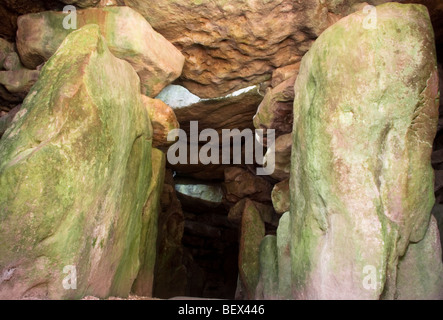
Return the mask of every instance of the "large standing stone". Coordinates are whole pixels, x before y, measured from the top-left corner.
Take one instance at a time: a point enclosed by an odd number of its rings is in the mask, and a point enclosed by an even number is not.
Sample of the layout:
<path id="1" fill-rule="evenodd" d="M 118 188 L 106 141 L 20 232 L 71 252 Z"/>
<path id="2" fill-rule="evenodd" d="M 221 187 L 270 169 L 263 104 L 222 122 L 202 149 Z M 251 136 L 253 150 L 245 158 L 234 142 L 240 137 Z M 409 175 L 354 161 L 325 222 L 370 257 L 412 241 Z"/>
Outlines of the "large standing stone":
<path id="1" fill-rule="evenodd" d="M 156 261 L 157 249 L 158 224 L 159 212 L 161 211 L 160 202 L 165 174 L 165 157 L 164 153 L 157 149 L 153 148 L 151 157 L 152 169 L 152 174 L 151 183 L 149 187 L 147 200 L 143 210 L 142 224 L 140 246 L 140 269 L 136 279 L 133 285 L 132 292 L 140 296 L 151 297 L 153 293 L 154 273 L 154 269 Z"/>
<path id="2" fill-rule="evenodd" d="M 277 241 L 278 277 L 278 291 L 280 299 L 287 299 L 291 298 L 292 294 L 292 285 L 291 262 L 291 255 L 290 244 L 291 238 L 290 221 L 291 217 L 289 212 L 287 212 L 282 215 L 279 222 L 279 226 L 277 230 Z"/>
<path id="3" fill-rule="evenodd" d="M 153 98 L 167 85 L 181 75 L 185 57 L 170 43 L 161 35 L 154 31 L 147 21 L 137 12 L 127 7 L 107 7 L 105 8 L 93 8 L 82 10 L 77 10 L 77 24 L 78 28 L 88 24 L 98 24 L 109 48 L 114 55 L 131 63 L 141 79 L 142 93 Z M 48 11 L 39 13 L 21 16 L 18 20 L 17 47 L 22 61 L 25 66 L 32 69 L 49 59 L 55 52 L 65 37 L 74 30 L 64 28 L 63 22 L 67 15 L 62 12 Z"/>
<path id="4" fill-rule="evenodd" d="M 265 234 L 265 225 L 261 218 L 260 212 L 253 206 L 249 206 L 248 210 L 244 211 L 242 216 L 239 255 L 239 274 L 240 284 L 245 295 L 245 298 L 254 300 L 256 288 L 258 284 L 260 273 L 260 263 L 259 258 L 260 244 Z"/>
<path id="5" fill-rule="evenodd" d="M 152 130 L 147 112 L 143 107 L 139 92 L 139 77 L 128 62 L 113 57 L 95 25 L 88 25 L 68 36 L 57 52 L 45 65 L 39 78 L 13 122 L 0 141 L 0 275 L 8 275 L 0 280 L 0 298 L 78 298 L 88 295 L 100 297 L 128 295 L 139 269 L 142 213 L 151 179 L 151 148 Z M 66 280 L 76 268 L 76 290 L 64 290 L 74 283 Z"/>
<path id="6" fill-rule="evenodd" d="M 260 276 L 256 291 L 256 299 L 261 300 L 263 299 L 268 300 L 273 300 L 278 299 L 278 274 L 277 243 L 276 236 L 272 235 L 267 235 L 262 239 L 259 252 L 260 272 Z"/>
<path id="7" fill-rule="evenodd" d="M 361 11 L 344 18 L 322 34 L 303 59 L 295 86 L 292 166 L 290 187 L 292 200 L 290 220 L 293 298 L 301 299 L 350 298 L 362 299 L 395 298 L 398 289 L 397 270 L 401 257 L 406 253 L 411 242 L 419 242 L 425 237 L 433 201 L 433 173 L 430 163 L 433 139 L 435 135 L 438 115 L 438 81 L 433 33 L 427 10 L 424 6 L 390 3 L 377 7 L 376 25 L 370 24 L 365 13 Z M 380 285 L 368 286 L 365 280 L 371 270 L 376 272 Z M 402 276 L 414 283 L 417 273 L 412 268 L 401 271 Z M 441 291 L 440 282 L 423 282 L 428 292 Z M 433 264 L 422 265 L 421 273 L 441 272 Z M 426 247 L 433 241 L 426 240 L 419 246 Z M 431 259 L 441 259 L 437 253 Z"/>

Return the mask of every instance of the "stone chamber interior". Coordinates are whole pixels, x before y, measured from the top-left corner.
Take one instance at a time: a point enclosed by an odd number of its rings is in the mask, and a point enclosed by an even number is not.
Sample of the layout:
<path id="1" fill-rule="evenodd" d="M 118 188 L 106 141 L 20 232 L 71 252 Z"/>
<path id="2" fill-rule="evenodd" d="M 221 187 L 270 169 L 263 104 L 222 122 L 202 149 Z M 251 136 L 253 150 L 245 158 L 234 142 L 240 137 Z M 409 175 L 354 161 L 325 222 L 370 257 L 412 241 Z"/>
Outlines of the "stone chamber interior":
<path id="1" fill-rule="evenodd" d="M 0 1 L 0 76 L 0 199 L 7 204 L 0 207 L 0 241 L 6 244 L 0 248 L 0 298 L 79 299 L 89 296 L 101 298 L 133 296 L 166 299 L 181 297 L 225 299 L 260 299 L 293 298 L 284 286 L 293 284 L 291 279 L 276 276 L 281 256 L 287 265 L 292 253 L 287 242 L 282 245 L 278 236 L 280 221 L 287 223 L 291 205 L 295 203 L 289 180 L 295 165 L 290 159 L 294 148 L 294 88 L 297 78 L 307 76 L 301 68 L 302 59 L 324 30 L 349 15 L 359 13 L 366 2 L 341 0 L 337 1 L 249 1 L 243 13 L 244 1 L 211 1 L 83 0 L 19 1 Z M 269 176 L 256 175 L 257 163 L 245 163 L 247 143 L 241 139 L 241 152 L 230 148 L 231 164 L 190 164 L 191 153 L 187 154 L 187 164 L 170 164 L 166 156 L 172 143 L 166 139 L 169 131 L 180 128 L 189 138 L 193 131 L 191 121 L 198 122 L 198 133 L 211 128 L 222 142 L 222 130 L 275 130 L 275 171 Z M 433 169 L 435 203 L 432 212 L 440 231 L 440 242 L 443 247 L 443 99 L 440 99 L 437 130 L 432 146 L 431 164 Z M 35 172 L 31 162 L 22 161 L 17 172 L 10 169 L 31 151 L 40 156 L 40 145 L 58 146 L 71 143 L 81 150 L 75 153 L 52 151 L 54 161 L 45 161 L 39 181 L 32 186 L 21 172 Z M 434 31 L 440 91 L 443 86 L 443 8 L 441 0 L 411 0 L 400 3 L 421 3 L 427 6 Z M 79 265 L 79 295 L 60 289 L 62 272 L 33 272 L 58 263 Z M 81 12 L 78 33 L 70 33 L 61 28 L 63 6 L 74 3 Z M 74 46 L 68 41 L 61 46 L 70 52 L 55 53 L 64 38 L 80 35 L 82 31 L 97 37 L 97 43 L 84 41 L 90 47 Z M 71 183 L 89 206 L 85 208 L 79 203 L 62 206 L 74 196 L 63 193 L 59 176 Z M 102 34 L 122 35 L 130 47 L 121 48 L 121 42 L 104 41 L 97 30 L 83 25 L 90 21 L 110 30 Z M 201 150 L 207 141 L 186 141 L 187 150 Z M 96 172 L 97 185 L 86 185 L 82 176 Z M 92 80 L 100 71 L 103 92 L 98 93 Z M 113 153 L 99 144 L 102 138 L 116 144 Z M 369 297 L 363 289 L 356 298 L 384 298 L 385 291 Z M 98 119 L 113 119 L 97 134 Z M 350 120 L 354 114 L 348 111 L 333 121 Z M 63 244 L 75 237 L 81 245 L 68 247 Z M 341 78 L 344 87 L 354 80 L 351 74 Z M 320 116 L 310 114 L 314 120 L 305 122 L 310 130 Z M 233 164 L 233 152 L 241 153 L 241 163 Z M 314 183 L 322 178 L 309 176 L 302 183 Z M 142 114 L 148 114 L 151 126 L 141 122 Z M 61 214 L 58 218 L 47 218 L 46 211 Z M 126 164 L 124 168 L 116 165 L 109 171 L 111 161 Z M 403 58 L 403 49 L 388 51 Z M 368 4 L 378 5 L 390 1 L 372 0 Z M 17 246 L 16 237 L 20 236 L 26 245 Z M 398 12 L 387 6 L 385 16 Z M 51 200 L 38 207 L 36 199 Z M 47 61 L 61 63 L 45 69 Z M 341 51 L 344 60 L 355 56 Z M 388 67 L 379 69 L 389 79 Z M 34 204 L 32 215 L 24 204 Z M 120 23 L 129 26 L 124 30 L 115 28 Z M 29 94 L 37 83 L 40 92 Z M 20 131 L 26 132 L 17 140 L 12 139 Z M 23 200 L 13 201 L 18 190 Z M 411 237 L 410 246 L 422 241 Z M 398 63 L 396 72 L 402 73 L 402 63 Z M 110 184 L 115 189 L 102 194 Z M 109 67 L 110 60 L 121 69 Z M 55 129 L 59 123 L 66 123 L 66 127 Z M 76 221 L 78 212 L 87 213 Z M 109 183 L 100 179 L 109 174 Z M 341 98 L 334 95 L 327 103 Z M 383 171 L 376 165 L 376 176 Z M 340 280 L 345 283 L 350 272 Z M 412 80 L 422 82 L 421 75 Z M 142 173 L 151 179 L 140 179 Z M 5 182 L 15 181 L 17 187 Z M 272 287 L 280 281 L 281 288 Z M 106 85 L 115 81 L 119 86 Z M 421 42 L 412 37 L 411 43 Z M 64 79 L 69 71 L 72 78 Z M 380 142 L 379 150 L 386 151 Z M 141 92 L 139 100 L 133 98 Z"/>

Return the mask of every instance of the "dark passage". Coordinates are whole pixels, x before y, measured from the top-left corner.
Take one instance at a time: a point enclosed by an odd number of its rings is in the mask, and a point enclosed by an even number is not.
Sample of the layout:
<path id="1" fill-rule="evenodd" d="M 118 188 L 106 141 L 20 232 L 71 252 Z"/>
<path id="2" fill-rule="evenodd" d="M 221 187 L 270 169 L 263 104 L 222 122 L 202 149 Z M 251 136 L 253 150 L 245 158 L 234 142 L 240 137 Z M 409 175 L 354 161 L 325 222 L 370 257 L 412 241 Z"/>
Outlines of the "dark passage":
<path id="1" fill-rule="evenodd" d="M 231 226 L 225 215 L 213 212 L 208 212 L 200 214 L 185 212 L 185 226 L 183 240 L 185 264 L 188 271 L 188 283 L 190 296 L 211 298 L 234 299 L 237 281 L 238 269 L 238 235 L 237 228 Z"/>
<path id="2" fill-rule="evenodd" d="M 237 285 L 238 271 L 239 225 L 228 220 L 229 208 L 224 205 L 221 183 L 174 177 L 172 171 L 166 170 L 165 185 L 162 200 L 162 211 L 159 217 L 158 227 L 159 231 L 157 243 L 157 257 L 154 280 L 154 296 L 160 298 L 170 298 L 180 296 L 207 298 L 234 299 Z"/>
<path id="3" fill-rule="evenodd" d="M 182 241 L 184 252 L 184 264 L 187 270 L 187 277 L 188 291 L 190 296 L 210 298 L 234 299 L 238 272 L 238 227 L 228 220 L 228 211 L 223 204 L 223 195 L 220 183 L 212 183 L 183 179 L 176 179 L 176 190 L 184 212 L 184 232 Z"/>

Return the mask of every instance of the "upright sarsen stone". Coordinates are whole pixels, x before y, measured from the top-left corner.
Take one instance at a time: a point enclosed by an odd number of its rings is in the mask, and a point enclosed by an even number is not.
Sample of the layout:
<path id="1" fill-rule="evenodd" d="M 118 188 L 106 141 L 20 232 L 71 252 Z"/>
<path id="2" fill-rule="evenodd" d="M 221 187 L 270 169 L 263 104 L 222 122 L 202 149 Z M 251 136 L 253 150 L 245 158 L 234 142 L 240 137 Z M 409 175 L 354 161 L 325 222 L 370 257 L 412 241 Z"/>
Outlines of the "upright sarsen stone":
<path id="1" fill-rule="evenodd" d="M 140 253 L 142 222 L 142 213 L 148 194 L 151 177 L 151 155 L 152 129 L 146 109 L 142 105 L 138 75 L 130 64 L 112 56 L 96 25 L 88 25 L 69 35 L 59 49 L 43 68 L 39 79 L 24 102 L 22 107 L 0 142 L 0 276 L 0 292 L 0 298 L 12 299 L 31 298 L 53 299 L 80 298 L 87 295 L 100 297 L 128 295 L 140 266 Z M 63 281 L 77 273 L 75 281 Z"/>
<path id="2" fill-rule="evenodd" d="M 149 187 L 147 200 L 143 210 L 142 221 L 142 227 L 140 237 L 140 269 L 132 288 L 132 292 L 140 296 L 153 297 L 154 271 L 156 262 L 157 248 L 158 226 L 159 214 L 161 210 L 160 203 L 160 198 L 162 193 L 165 175 L 166 158 L 163 152 L 155 148 L 152 148 L 151 160 L 152 166 L 152 173 L 151 182 Z"/>
<path id="3" fill-rule="evenodd" d="M 292 297 L 299 299 L 392 299 L 397 297 L 397 271 L 401 257 L 406 253 L 411 242 L 420 242 L 426 233 L 434 200 L 433 189 L 433 171 L 429 163 L 438 115 L 438 81 L 433 33 L 427 10 L 424 6 L 389 3 L 376 8 L 376 24 L 367 24 L 367 14 L 361 11 L 342 19 L 323 33 L 303 59 L 295 86 L 292 165 L 290 186 L 292 203 L 290 216 L 292 287 Z M 428 291 L 441 291 L 441 276 L 437 276 L 438 281 L 426 283 Z M 402 268 L 401 277 L 413 281 L 418 272 Z M 375 270 L 376 285 L 367 286 L 364 278 L 370 275 L 368 270 Z M 425 246 L 433 241 L 427 240 L 419 245 Z M 433 231 L 428 237 L 439 234 Z"/>
<path id="4" fill-rule="evenodd" d="M 239 244 L 239 255 L 238 259 L 239 277 L 239 283 L 245 299 L 254 299 L 256 296 L 256 289 L 259 282 L 260 274 L 260 245 L 262 240 L 265 235 L 265 225 L 258 210 L 254 206 L 250 206 L 245 209 L 242 215 Z M 270 292 L 261 292 L 265 295 L 270 295 Z M 272 277 L 272 275 L 265 275 L 262 277 Z"/>

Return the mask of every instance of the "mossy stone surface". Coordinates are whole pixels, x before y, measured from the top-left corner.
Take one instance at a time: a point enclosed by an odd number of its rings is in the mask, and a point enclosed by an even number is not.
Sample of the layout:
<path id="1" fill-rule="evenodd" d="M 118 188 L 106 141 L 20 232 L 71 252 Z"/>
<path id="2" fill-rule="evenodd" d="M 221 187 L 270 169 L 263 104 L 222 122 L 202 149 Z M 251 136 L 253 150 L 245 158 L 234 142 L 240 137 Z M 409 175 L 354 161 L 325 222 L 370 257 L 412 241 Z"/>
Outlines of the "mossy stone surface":
<path id="1" fill-rule="evenodd" d="M 152 177 L 148 192 L 148 197 L 145 205 L 143 211 L 141 235 L 140 248 L 140 269 L 136 279 L 133 285 L 132 292 L 140 296 L 152 297 L 154 278 L 154 269 L 156 261 L 157 249 L 158 222 L 159 214 L 161 209 L 160 204 L 160 199 L 163 187 L 165 172 L 166 158 L 163 152 L 153 147 L 151 156 L 152 170 Z"/>
<path id="2" fill-rule="evenodd" d="M 278 279 L 278 265 L 277 244 L 277 240 L 276 236 L 272 235 L 266 235 L 262 240 L 260 246 L 259 256 L 260 266 L 260 274 L 259 283 L 257 287 L 256 294 L 256 299 L 275 300 L 279 298 L 278 293 L 278 288 L 279 284 Z"/>
<path id="3" fill-rule="evenodd" d="M 260 273 L 260 244 L 265 234 L 265 226 L 259 211 L 253 205 L 246 207 L 242 215 L 240 240 L 239 249 L 239 279 L 247 299 L 254 299 L 257 286 L 259 281 Z"/>
<path id="4" fill-rule="evenodd" d="M 438 82 L 433 32 L 428 13 L 424 6 L 389 3 L 377 7 L 377 23 L 375 29 L 365 28 L 366 13 L 360 11 L 344 18 L 323 32 L 302 61 L 295 87 L 292 164 L 290 185 L 291 195 L 290 243 L 293 297 L 299 299 L 394 299 L 396 295 L 396 275 L 399 257 L 404 255 L 410 243 L 420 241 L 425 235 L 434 200 L 433 189 L 433 174 L 430 159 L 438 115 Z M 365 266 L 375 267 L 379 284 L 375 289 L 364 288 Z"/>
<path id="5" fill-rule="evenodd" d="M 274 209 L 275 209 L 276 213 L 281 214 L 285 212 L 289 211 L 290 205 L 290 196 L 289 183 L 289 179 L 280 182 L 274 185 L 273 189 L 272 190 L 271 197 Z"/>
<path id="6" fill-rule="evenodd" d="M 152 127 L 139 95 L 139 78 L 130 64 L 113 56 L 110 52 L 96 25 L 88 25 L 69 35 L 43 69 L 39 78 L 13 122 L 0 141 L 0 274 L 11 271 L 9 281 L 0 281 L 0 298 L 34 298 L 69 299 L 92 295 L 99 297 L 128 295 L 139 268 L 140 234 L 142 227 L 142 214 L 150 183 Z M 77 290 L 66 290 L 61 283 L 69 274 L 63 274 L 64 266 L 75 266 L 77 273 Z"/>

